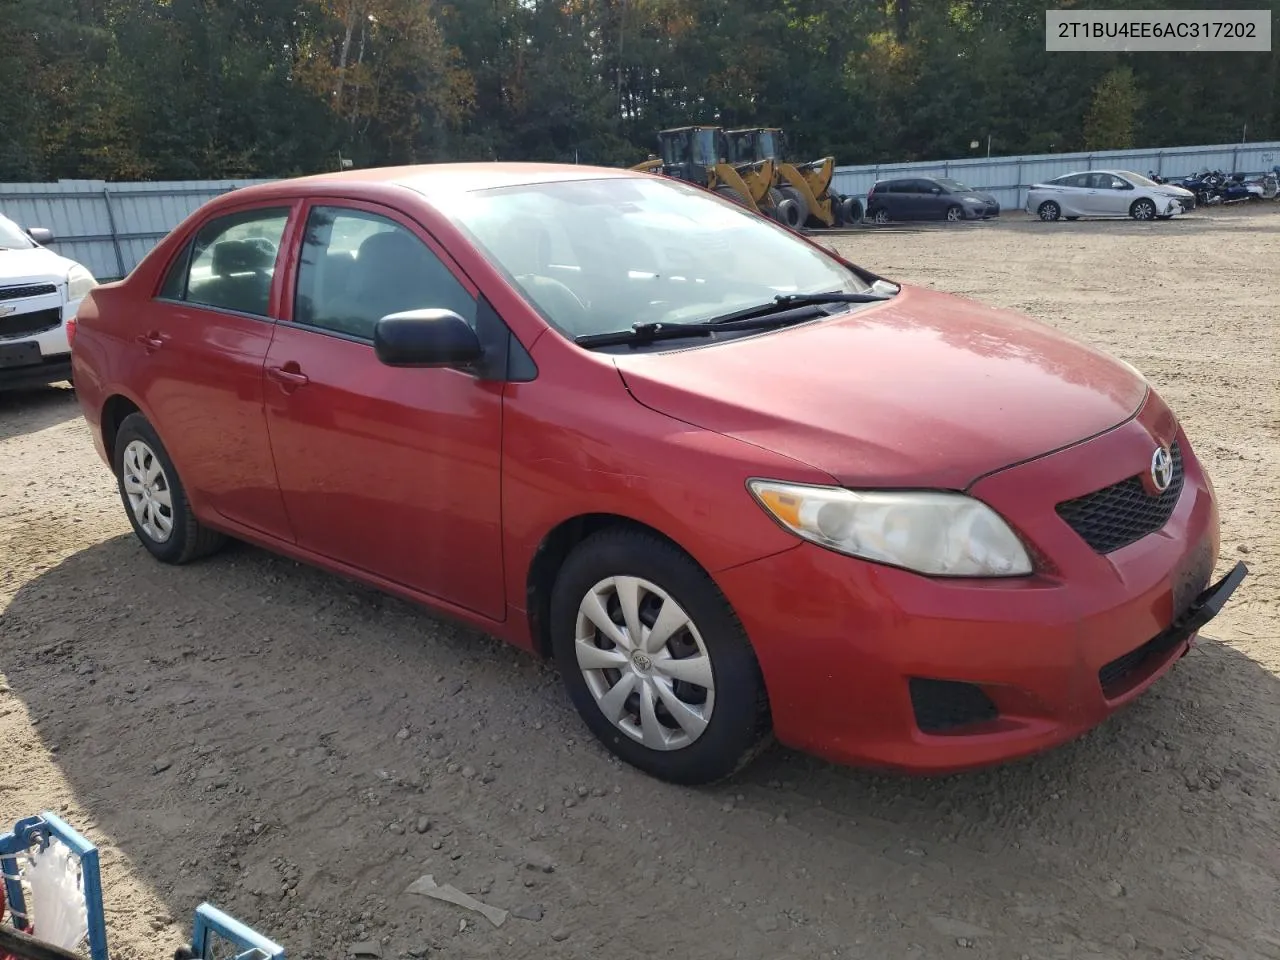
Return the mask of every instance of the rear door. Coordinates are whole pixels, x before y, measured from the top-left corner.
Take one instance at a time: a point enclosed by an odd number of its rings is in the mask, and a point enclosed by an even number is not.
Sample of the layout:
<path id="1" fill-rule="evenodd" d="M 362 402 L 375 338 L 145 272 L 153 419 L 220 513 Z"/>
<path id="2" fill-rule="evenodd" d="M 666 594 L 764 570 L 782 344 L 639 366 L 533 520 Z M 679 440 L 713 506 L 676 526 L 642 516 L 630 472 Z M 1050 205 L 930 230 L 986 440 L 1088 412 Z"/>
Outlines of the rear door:
<path id="1" fill-rule="evenodd" d="M 278 312 L 281 291 L 279 263 L 300 206 L 286 201 L 225 211 L 203 223 L 168 268 L 157 295 L 127 322 L 130 327 L 124 349 L 133 353 L 128 377 L 195 501 L 226 519 L 273 537 L 291 542 L 292 533 L 279 492 L 265 421 L 262 372 Z"/>
<path id="2" fill-rule="evenodd" d="M 1051 183 L 1054 188 L 1054 198 L 1058 203 L 1064 216 L 1081 216 L 1090 214 L 1090 208 L 1088 192 L 1089 174 L 1078 174 L 1059 178 Z"/>
<path id="3" fill-rule="evenodd" d="M 910 190 L 910 181 L 904 180 L 893 180 L 886 183 L 884 196 L 890 219 L 897 220 L 909 220 L 914 218 L 913 209 L 913 199 Z"/>

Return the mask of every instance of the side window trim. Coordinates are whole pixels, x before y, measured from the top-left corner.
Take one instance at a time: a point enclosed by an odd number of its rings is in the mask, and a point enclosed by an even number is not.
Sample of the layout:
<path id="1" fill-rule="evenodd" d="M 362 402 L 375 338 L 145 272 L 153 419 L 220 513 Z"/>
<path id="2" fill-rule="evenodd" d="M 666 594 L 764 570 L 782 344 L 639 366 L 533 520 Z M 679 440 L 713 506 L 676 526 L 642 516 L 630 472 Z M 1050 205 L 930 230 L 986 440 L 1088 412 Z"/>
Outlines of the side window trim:
<path id="1" fill-rule="evenodd" d="M 181 303 L 185 301 L 189 277 L 190 257 L 194 246 L 195 232 L 189 234 L 176 257 L 172 258 L 161 275 L 159 285 L 155 291 L 152 299 L 168 303 Z M 180 270 L 182 277 L 178 298 L 165 296 L 164 292 L 170 278 L 176 270 Z"/>

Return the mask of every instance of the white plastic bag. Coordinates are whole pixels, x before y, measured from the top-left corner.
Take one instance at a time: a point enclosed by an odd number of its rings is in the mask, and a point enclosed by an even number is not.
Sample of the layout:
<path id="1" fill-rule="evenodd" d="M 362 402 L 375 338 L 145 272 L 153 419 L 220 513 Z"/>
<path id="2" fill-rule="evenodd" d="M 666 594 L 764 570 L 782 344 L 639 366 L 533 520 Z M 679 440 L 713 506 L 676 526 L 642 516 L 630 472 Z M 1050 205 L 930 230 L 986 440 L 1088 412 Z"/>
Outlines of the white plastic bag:
<path id="1" fill-rule="evenodd" d="M 28 863 L 23 872 L 31 892 L 29 910 L 36 938 L 67 950 L 75 949 L 88 935 L 87 907 L 78 859 L 60 840 L 51 837 L 45 850 L 32 849 L 27 855 Z"/>

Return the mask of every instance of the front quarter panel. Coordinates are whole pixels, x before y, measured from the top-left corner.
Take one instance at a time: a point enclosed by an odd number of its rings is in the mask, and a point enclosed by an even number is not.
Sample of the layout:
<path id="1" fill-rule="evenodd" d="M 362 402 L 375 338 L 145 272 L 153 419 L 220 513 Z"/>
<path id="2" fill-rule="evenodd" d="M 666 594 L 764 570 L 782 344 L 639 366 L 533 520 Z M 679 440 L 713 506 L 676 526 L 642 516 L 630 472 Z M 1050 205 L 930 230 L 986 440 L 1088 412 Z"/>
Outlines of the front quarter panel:
<path id="1" fill-rule="evenodd" d="M 746 480 L 753 476 L 768 476 L 814 484 L 834 484 L 832 477 L 807 465 L 675 419 L 642 406 L 631 397 L 609 357 L 582 351 L 553 333 L 540 339 L 533 354 L 540 373 L 536 381 L 508 385 L 504 408 L 504 471 L 503 510 L 506 544 L 507 591 L 514 605 L 524 601 L 528 571 L 540 544 L 560 523 L 589 514 L 610 514 L 646 524 L 676 542 L 710 574 L 801 545 L 801 540 L 775 523 L 747 492 Z M 513 637 L 515 643 L 528 643 L 528 637 Z"/>

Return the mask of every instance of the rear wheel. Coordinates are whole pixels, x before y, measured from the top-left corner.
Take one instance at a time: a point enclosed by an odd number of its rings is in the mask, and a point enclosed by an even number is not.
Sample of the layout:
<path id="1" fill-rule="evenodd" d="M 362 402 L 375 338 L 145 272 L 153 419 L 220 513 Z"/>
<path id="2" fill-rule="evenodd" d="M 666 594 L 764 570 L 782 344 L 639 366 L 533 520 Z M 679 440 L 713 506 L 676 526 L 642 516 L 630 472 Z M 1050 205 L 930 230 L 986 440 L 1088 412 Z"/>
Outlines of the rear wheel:
<path id="1" fill-rule="evenodd" d="M 889 216 L 886 208 L 881 207 L 874 210 L 871 215 L 874 222 L 880 224 L 884 224 L 889 222 Z"/>
<path id="2" fill-rule="evenodd" d="M 1058 220 L 1061 215 L 1061 210 L 1059 206 L 1056 202 L 1047 200 L 1041 203 L 1037 210 L 1037 214 L 1040 220 L 1048 222 Z"/>
<path id="3" fill-rule="evenodd" d="M 116 436 L 113 458 L 120 494 L 136 536 L 153 556 L 165 563 L 183 564 L 214 552 L 226 541 L 224 535 L 203 526 L 195 517 L 178 474 L 155 430 L 142 414 L 134 413 L 124 419 Z"/>
<path id="4" fill-rule="evenodd" d="M 550 621 L 553 651 L 572 701 L 592 733 L 617 757 L 660 779 L 687 785 L 709 783 L 726 778 L 745 766 L 767 742 L 769 715 L 762 674 L 742 626 L 716 585 L 693 560 L 669 542 L 642 531 L 612 528 L 591 536 L 573 550 L 559 573 L 553 590 Z"/>

